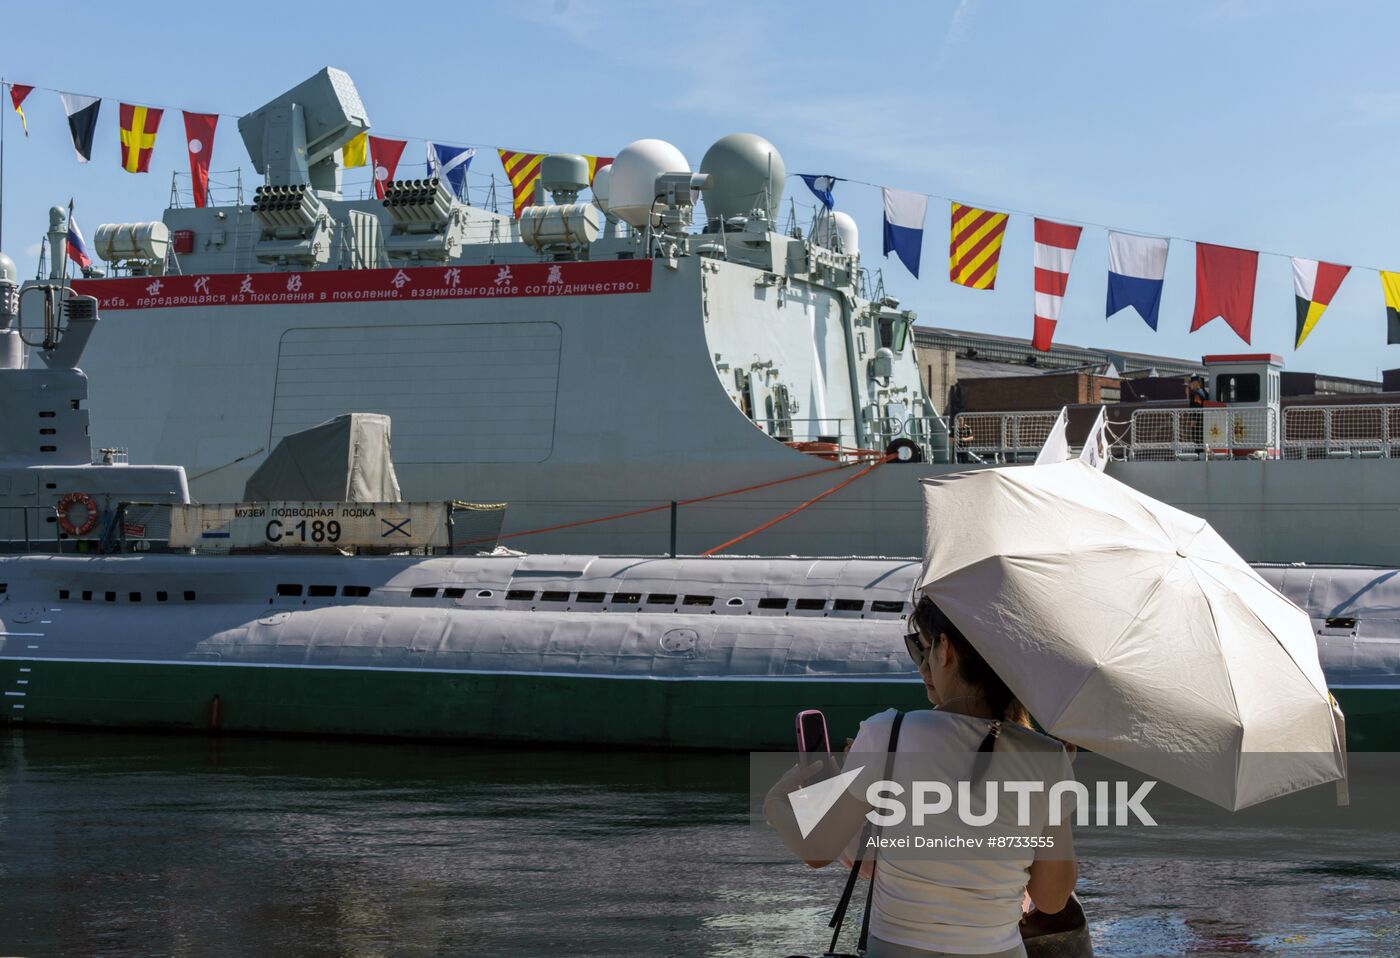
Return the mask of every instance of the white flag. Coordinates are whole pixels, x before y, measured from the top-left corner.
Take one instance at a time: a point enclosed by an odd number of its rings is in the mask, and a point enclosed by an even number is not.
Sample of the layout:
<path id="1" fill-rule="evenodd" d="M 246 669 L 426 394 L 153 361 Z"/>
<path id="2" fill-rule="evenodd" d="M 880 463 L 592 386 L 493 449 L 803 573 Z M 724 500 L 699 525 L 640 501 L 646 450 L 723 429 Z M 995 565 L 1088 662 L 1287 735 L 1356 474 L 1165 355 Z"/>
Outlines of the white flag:
<path id="1" fill-rule="evenodd" d="M 1067 426 L 1067 409 L 1062 407 L 1046 440 L 1035 461 L 1036 465 L 1057 463 L 1066 461 L 1071 457 L 1066 434 Z"/>
<path id="2" fill-rule="evenodd" d="M 1106 428 L 1106 409 L 1101 406 L 1099 414 L 1087 437 L 1080 455 L 1081 460 L 1095 467 L 1100 471 L 1104 470 L 1109 459 L 1109 439 Z"/>

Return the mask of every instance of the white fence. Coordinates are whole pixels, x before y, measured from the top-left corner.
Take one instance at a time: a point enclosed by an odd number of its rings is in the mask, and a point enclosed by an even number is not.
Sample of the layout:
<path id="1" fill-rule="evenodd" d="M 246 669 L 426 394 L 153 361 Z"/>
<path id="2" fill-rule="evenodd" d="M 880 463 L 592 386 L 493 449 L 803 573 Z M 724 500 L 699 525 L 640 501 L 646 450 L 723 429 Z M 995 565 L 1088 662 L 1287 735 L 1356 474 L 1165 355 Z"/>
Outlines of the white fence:
<path id="1" fill-rule="evenodd" d="M 1136 409 L 1128 421 L 1115 420 L 1111 409 L 1107 426 L 1111 457 L 1118 460 L 1167 461 L 1255 459 L 1280 458 L 1281 437 L 1277 411 L 1266 407 L 1240 408 L 1212 407 L 1204 408 Z M 1057 419 L 1058 412 L 1010 413 L 960 413 L 954 422 L 953 443 L 957 461 L 1002 463 L 1033 462 Z M 1395 422 L 1400 430 L 1400 413 Z"/>
<path id="2" fill-rule="evenodd" d="M 1400 458 L 1400 406 L 1359 404 L 1340 406 L 1292 406 L 1284 409 L 1283 422 L 1284 454 L 1286 458 L 1309 459 L 1380 458 Z"/>

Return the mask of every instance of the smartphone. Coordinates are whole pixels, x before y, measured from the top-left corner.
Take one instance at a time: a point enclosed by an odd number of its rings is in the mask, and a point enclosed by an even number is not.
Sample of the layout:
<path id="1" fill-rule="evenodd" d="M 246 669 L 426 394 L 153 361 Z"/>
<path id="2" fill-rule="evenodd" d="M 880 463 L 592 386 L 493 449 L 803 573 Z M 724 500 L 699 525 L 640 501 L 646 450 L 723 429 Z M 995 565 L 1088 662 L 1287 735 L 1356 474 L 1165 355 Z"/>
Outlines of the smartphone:
<path id="1" fill-rule="evenodd" d="M 796 733 L 800 764 L 805 769 L 811 761 L 823 759 L 830 756 L 830 744 L 824 715 L 820 710 L 808 709 L 798 713 L 796 717 Z"/>

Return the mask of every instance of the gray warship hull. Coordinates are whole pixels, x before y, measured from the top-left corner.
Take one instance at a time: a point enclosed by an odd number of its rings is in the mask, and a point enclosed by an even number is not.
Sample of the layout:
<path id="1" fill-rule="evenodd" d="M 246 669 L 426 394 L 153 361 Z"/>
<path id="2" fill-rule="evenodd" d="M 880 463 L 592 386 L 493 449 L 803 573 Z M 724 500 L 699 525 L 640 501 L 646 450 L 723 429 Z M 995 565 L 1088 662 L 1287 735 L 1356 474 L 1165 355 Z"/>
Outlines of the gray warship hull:
<path id="1" fill-rule="evenodd" d="M 187 470 L 194 499 L 236 501 L 249 474 L 282 435 L 351 410 L 387 413 L 394 422 L 394 458 L 407 498 L 510 502 L 504 535 L 546 529 L 505 542 L 525 550 L 583 553 L 660 553 L 672 550 L 670 504 L 758 486 L 756 490 L 678 507 L 674 548 L 682 554 L 706 551 L 806 502 L 854 473 L 776 439 L 772 423 L 746 415 L 726 373 L 738 365 L 772 362 L 796 394 L 832 415 L 779 427 L 802 440 L 833 432 L 852 442 L 853 416 L 838 292 L 755 287 L 753 268 L 688 256 L 670 263 L 627 262 L 641 291 L 616 294 L 485 296 L 469 299 L 384 298 L 372 301 L 230 302 L 178 306 L 143 292 L 151 280 L 132 279 L 75 284 L 99 297 L 104 318 L 83 367 L 91 377 L 93 442 L 128 445 L 133 460 L 180 463 Z M 1400 561 L 1400 506 L 1391 459 L 1285 459 L 1111 462 L 1108 472 L 1149 495 L 1204 517 L 1250 561 L 1383 564 Z M 923 548 L 919 479 L 975 465 L 892 461 L 738 546 L 742 553 L 773 555 L 913 555 Z M 284 289 L 297 273 L 253 275 L 264 289 Z M 581 287 L 606 262 L 570 264 Z M 166 278 L 169 302 L 199 277 Z M 584 525 L 578 522 L 655 507 L 653 512 Z M 443 271 L 417 268 L 404 273 L 424 283 Z M 898 360 L 916 384 L 911 348 Z M 386 292 L 394 271 L 372 271 Z"/>

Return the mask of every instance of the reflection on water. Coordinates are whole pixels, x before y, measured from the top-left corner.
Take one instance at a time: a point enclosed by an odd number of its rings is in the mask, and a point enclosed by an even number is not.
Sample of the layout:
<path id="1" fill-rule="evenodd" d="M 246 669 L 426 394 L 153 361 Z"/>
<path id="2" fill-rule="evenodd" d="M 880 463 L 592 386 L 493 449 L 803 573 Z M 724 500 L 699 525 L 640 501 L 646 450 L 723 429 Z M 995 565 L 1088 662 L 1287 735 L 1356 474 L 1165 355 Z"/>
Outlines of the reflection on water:
<path id="1" fill-rule="evenodd" d="M 747 757 L 469 750 L 442 746 L 124 735 L 32 730 L 0 738 L 0 954 L 187 955 L 191 954 L 402 955 L 660 955 L 773 956 L 820 949 L 841 875 L 755 857 L 748 834 Z M 1389 955 L 1400 953 L 1400 869 L 1385 863 L 1325 864 L 1088 861 L 1083 865 L 1082 891 L 1102 956 Z"/>

